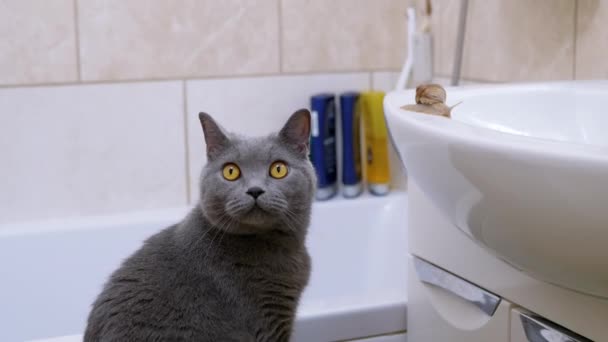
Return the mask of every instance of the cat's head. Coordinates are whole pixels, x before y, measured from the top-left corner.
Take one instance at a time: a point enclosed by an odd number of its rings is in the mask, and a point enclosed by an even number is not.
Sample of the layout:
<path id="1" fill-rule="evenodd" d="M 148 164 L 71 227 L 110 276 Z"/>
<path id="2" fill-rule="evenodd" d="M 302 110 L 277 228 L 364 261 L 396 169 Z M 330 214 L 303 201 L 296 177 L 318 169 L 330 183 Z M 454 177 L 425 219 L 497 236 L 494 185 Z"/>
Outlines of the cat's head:
<path id="1" fill-rule="evenodd" d="M 242 234 L 255 234 L 277 229 L 289 232 L 300 233 L 308 224 L 316 183 L 314 170 L 308 158 L 310 126 L 310 114 L 308 110 L 302 109 L 293 113 L 282 129 L 277 133 L 265 137 L 247 138 L 227 133 L 206 113 L 199 113 L 207 147 L 207 163 L 202 172 L 200 205 L 206 217 L 213 224 L 229 233 Z"/>

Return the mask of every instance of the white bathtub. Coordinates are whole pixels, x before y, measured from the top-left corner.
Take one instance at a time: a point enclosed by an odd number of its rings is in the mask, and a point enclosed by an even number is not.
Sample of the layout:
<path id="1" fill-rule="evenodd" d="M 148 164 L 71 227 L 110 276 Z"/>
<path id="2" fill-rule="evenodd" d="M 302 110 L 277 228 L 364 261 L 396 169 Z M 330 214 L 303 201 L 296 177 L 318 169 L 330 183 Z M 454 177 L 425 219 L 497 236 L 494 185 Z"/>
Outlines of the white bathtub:
<path id="1" fill-rule="evenodd" d="M 0 225 L 0 342 L 37 340 L 80 341 L 90 306 L 107 277 L 123 259 L 139 247 L 143 239 L 182 218 L 189 208 L 183 208 L 143 213 L 8 225 Z M 354 200 L 337 199 L 315 204 L 312 224 L 307 242 L 313 261 L 313 274 L 300 304 L 293 341 L 332 341 L 398 333 L 390 337 L 375 338 L 374 341 L 404 341 L 406 324 L 406 259 L 408 254 L 406 225 L 407 219 L 407 195 L 403 192 L 397 192 L 383 198 L 367 196 Z"/>

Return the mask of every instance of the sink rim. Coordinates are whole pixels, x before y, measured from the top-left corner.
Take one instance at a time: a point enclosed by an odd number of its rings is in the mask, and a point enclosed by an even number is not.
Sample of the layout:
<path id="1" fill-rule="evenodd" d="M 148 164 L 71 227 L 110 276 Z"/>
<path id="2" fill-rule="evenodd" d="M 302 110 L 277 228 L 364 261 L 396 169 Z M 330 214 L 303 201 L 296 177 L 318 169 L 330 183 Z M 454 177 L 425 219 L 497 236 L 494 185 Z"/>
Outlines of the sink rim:
<path id="1" fill-rule="evenodd" d="M 608 147 L 596 145 L 552 139 L 541 137 L 511 133 L 443 117 L 419 113 L 402 109 L 403 105 L 413 102 L 415 95 L 415 89 L 410 89 L 403 91 L 393 91 L 387 94 L 384 101 L 385 113 L 400 121 L 437 136 L 442 136 L 469 144 L 474 144 L 494 149 L 507 150 L 513 152 L 531 154 L 544 157 L 565 158 L 575 161 L 581 161 L 604 164 L 608 164 Z M 608 95 L 608 81 L 560 81 L 562 82 L 524 83 L 515 83 L 495 85 L 486 85 L 445 88 L 448 95 L 447 105 L 454 105 L 467 97 L 488 94 L 508 93 L 515 90 L 520 91 L 528 89 L 536 91 L 541 90 L 551 90 L 586 89 L 592 86 L 596 88 L 605 88 Z"/>

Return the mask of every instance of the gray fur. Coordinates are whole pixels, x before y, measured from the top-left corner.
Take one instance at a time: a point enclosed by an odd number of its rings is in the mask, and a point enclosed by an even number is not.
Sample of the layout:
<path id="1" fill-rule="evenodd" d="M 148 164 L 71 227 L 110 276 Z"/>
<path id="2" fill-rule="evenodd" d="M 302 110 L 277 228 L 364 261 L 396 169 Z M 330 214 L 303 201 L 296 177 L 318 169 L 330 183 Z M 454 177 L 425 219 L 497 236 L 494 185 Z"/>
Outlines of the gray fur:
<path id="1" fill-rule="evenodd" d="M 280 133 L 261 138 L 244 138 L 225 134 L 208 115 L 201 113 L 200 117 L 207 143 L 208 162 L 202 171 L 199 203 L 183 221 L 147 239 L 142 247 L 125 261 L 112 275 L 94 304 L 90 314 L 84 340 L 100 342 L 121 341 L 289 341 L 296 309 L 301 294 L 308 281 L 311 261 L 304 245 L 316 181 L 313 169 L 307 157 L 310 117 L 307 109 L 295 112 Z M 284 179 L 274 179 L 269 176 L 270 163 L 278 160 L 286 162 L 290 170 Z M 236 163 L 241 169 L 241 177 L 233 182 L 222 177 L 222 167 L 229 162 Z M 245 192 L 256 185 L 266 191 L 256 199 Z"/>

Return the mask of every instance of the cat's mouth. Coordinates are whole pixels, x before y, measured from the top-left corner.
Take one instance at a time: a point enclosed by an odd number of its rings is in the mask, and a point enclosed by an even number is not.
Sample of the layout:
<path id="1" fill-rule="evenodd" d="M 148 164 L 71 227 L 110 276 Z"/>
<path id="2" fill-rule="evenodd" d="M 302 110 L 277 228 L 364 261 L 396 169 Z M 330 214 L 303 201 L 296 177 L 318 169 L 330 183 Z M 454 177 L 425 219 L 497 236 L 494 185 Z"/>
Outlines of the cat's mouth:
<path id="1" fill-rule="evenodd" d="M 246 201 L 228 202 L 225 209 L 226 214 L 228 214 L 237 225 L 235 225 L 230 229 L 239 234 L 241 230 L 245 230 L 249 233 L 258 233 L 267 230 L 276 225 L 277 219 L 277 215 L 274 204 L 265 200 L 255 199 L 250 199 Z"/>
<path id="2" fill-rule="evenodd" d="M 243 223 L 250 225 L 261 226 L 266 225 L 272 218 L 272 214 L 259 203 L 260 202 L 255 201 L 247 211 L 240 215 L 239 220 Z"/>
<path id="3" fill-rule="evenodd" d="M 263 207 L 260 203 L 256 201 L 249 210 L 246 214 L 246 216 L 253 215 L 253 216 L 266 215 L 270 215 L 271 213 Z"/>

